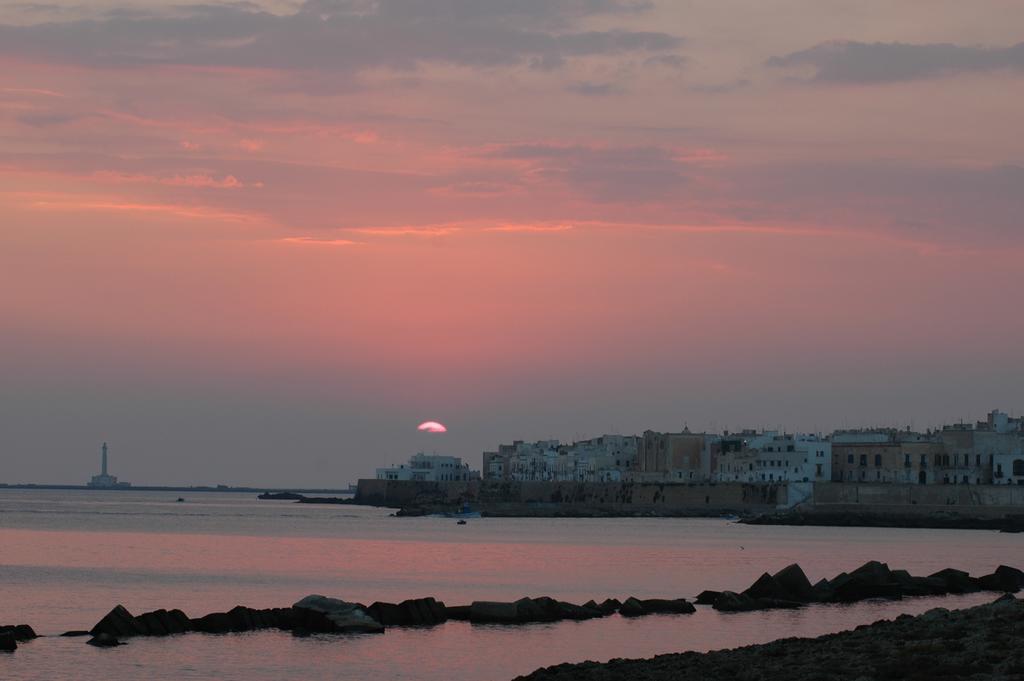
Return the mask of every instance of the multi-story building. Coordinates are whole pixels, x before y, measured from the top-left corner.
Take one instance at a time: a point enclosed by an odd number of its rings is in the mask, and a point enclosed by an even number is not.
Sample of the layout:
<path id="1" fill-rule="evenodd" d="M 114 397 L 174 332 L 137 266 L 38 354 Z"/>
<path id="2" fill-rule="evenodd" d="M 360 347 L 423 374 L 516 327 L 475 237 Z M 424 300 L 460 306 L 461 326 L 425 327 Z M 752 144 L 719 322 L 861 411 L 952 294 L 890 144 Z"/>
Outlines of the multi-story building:
<path id="1" fill-rule="evenodd" d="M 716 479 L 723 482 L 754 482 L 771 483 L 783 481 L 822 482 L 831 480 L 832 458 L 831 443 L 819 436 L 802 434 L 780 434 L 776 431 L 744 431 L 742 439 L 738 440 L 722 437 L 722 452 L 718 455 Z"/>
<path id="2" fill-rule="evenodd" d="M 691 433 L 687 428 L 679 433 L 647 431 L 638 439 L 637 464 L 633 479 L 644 481 L 703 482 L 711 479 L 712 465 L 712 450 L 721 437 L 704 433 Z"/>
<path id="3" fill-rule="evenodd" d="M 483 452 L 483 469 L 485 478 L 495 480 L 607 482 L 622 480 L 636 465 L 638 440 L 636 436 L 605 435 L 564 445 L 557 440 L 542 440 L 534 442 L 515 441 L 510 445 L 500 445 L 496 452 Z"/>
<path id="4" fill-rule="evenodd" d="M 445 481 L 467 481 L 481 478 L 479 471 L 471 471 L 468 463 L 463 463 L 461 458 L 434 454 L 417 453 L 411 457 L 408 463 L 390 468 L 376 468 L 376 479 L 384 480 Z"/>

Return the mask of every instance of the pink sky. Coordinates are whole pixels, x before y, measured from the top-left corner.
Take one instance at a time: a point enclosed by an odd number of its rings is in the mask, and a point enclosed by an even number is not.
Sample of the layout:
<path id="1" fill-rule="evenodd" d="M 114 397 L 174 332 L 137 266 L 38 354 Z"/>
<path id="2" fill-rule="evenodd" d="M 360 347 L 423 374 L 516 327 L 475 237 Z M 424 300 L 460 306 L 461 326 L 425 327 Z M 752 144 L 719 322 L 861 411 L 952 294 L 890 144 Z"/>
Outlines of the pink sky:
<path id="1" fill-rule="evenodd" d="M 584 0 L 335 0 L 198 5 L 150 2 L 0 6 L 0 429 L 7 468 L 0 481 L 83 482 L 94 470 L 100 441 L 110 441 L 113 472 L 139 483 L 345 484 L 425 447 L 461 455 L 474 463 L 499 441 L 662 429 L 778 426 L 806 430 L 872 424 L 925 426 L 1024 406 L 1021 356 L 1024 216 L 1024 6 L 1016 2 L 792 2 Z M 445 435 L 418 434 L 415 425 L 430 418 L 446 423 Z"/>

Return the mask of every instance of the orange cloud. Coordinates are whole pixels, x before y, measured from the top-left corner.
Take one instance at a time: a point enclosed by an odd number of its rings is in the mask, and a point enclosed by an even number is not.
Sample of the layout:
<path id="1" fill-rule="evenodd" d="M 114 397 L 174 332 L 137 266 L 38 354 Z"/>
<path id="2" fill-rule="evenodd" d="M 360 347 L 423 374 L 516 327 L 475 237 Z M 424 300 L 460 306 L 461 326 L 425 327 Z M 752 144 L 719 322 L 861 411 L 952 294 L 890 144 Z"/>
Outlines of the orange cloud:
<path id="1" fill-rule="evenodd" d="M 247 139 L 239 140 L 238 146 L 242 149 L 251 153 L 257 152 L 261 150 L 265 147 L 265 141 L 258 139 Z"/>
<path id="2" fill-rule="evenodd" d="M 286 237 L 275 240 L 282 243 L 318 246 L 337 247 L 363 245 L 361 242 L 345 239 L 321 239 L 302 236 L 304 237 Z"/>

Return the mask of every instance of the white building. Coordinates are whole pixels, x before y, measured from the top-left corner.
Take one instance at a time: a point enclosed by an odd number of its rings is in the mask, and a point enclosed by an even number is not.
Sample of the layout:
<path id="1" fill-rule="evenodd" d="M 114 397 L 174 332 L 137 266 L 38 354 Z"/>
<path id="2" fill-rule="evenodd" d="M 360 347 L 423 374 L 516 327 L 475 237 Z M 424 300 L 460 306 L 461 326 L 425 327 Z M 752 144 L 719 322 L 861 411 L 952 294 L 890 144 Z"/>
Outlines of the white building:
<path id="1" fill-rule="evenodd" d="M 744 447 L 737 451 L 725 452 L 719 455 L 716 479 L 722 482 L 747 482 L 762 483 L 786 481 L 813 482 L 831 481 L 831 443 L 816 435 L 796 434 L 779 434 L 775 431 L 765 431 L 745 436 Z"/>
<path id="2" fill-rule="evenodd" d="M 488 480 L 606 482 L 621 481 L 636 464 L 638 441 L 637 436 L 605 435 L 600 437 L 564 445 L 557 440 L 541 440 L 534 442 L 515 441 L 510 445 L 499 445 L 498 451 L 483 453 L 483 473 Z"/>
<path id="3" fill-rule="evenodd" d="M 411 457 L 408 464 L 403 464 L 397 467 L 376 469 L 376 478 L 382 480 L 403 480 L 440 482 L 455 481 L 466 481 L 479 479 L 480 475 L 479 471 L 470 471 L 468 463 L 463 463 L 460 457 L 455 457 L 433 454 L 417 453 Z"/>

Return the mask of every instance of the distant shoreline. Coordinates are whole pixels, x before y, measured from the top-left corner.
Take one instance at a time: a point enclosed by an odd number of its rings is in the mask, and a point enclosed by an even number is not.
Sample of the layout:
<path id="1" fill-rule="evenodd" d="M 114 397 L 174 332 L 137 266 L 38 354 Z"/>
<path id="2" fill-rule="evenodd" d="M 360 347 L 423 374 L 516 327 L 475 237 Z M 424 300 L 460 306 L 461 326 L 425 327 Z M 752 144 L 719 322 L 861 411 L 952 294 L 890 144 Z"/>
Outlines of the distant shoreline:
<path id="1" fill-rule="evenodd" d="M 276 487 L 205 486 L 155 486 L 151 485 L 123 487 L 92 487 L 85 485 L 69 485 L 24 483 L 14 484 L 0 483 L 0 489 L 57 490 L 80 490 L 102 492 L 107 491 L 120 492 L 143 491 L 176 492 L 219 492 L 242 493 L 262 493 L 266 492 L 277 493 L 284 492 L 330 494 L 354 494 L 348 489 Z"/>

